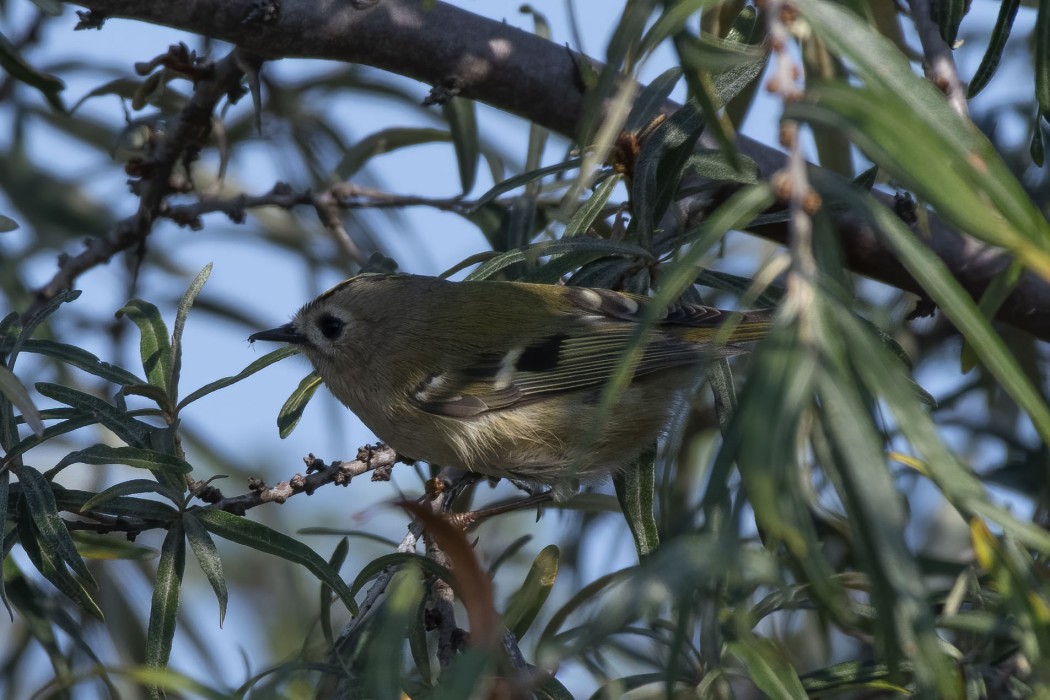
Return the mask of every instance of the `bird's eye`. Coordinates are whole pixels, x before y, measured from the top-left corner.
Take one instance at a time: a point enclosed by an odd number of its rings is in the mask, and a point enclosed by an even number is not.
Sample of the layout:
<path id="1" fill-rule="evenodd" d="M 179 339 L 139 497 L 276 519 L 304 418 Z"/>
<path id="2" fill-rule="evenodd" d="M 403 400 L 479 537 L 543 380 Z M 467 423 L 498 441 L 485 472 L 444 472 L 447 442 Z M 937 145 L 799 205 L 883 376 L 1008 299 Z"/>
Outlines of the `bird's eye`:
<path id="1" fill-rule="evenodd" d="M 340 334 L 345 324 L 343 321 L 330 314 L 324 314 L 318 320 L 318 328 L 325 337 L 330 340 L 335 340 Z"/>

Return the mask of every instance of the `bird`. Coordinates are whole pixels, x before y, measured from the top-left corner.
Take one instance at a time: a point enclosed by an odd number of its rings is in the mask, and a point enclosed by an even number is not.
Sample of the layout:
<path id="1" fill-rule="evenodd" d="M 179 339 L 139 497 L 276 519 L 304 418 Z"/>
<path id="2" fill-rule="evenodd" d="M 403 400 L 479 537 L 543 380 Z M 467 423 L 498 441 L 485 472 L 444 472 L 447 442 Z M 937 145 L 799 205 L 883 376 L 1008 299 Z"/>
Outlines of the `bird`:
<path id="1" fill-rule="evenodd" d="M 663 434 L 697 378 L 698 366 L 713 358 L 739 354 L 767 334 L 773 318 L 770 311 L 731 312 L 695 303 L 677 302 L 653 315 L 648 297 L 614 290 L 508 281 L 452 281 L 420 275 L 368 273 L 351 277 L 304 305 L 287 324 L 251 335 L 248 341 L 275 341 L 297 345 L 331 392 L 381 440 L 405 457 L 568 493 L 626 467 Z M 602 411 L 604 391 L 631 347 L 639 348 L 632 376 L 619 395 Z M 655 316 L 648 328 L 644 322 L 648 314 Z"/>

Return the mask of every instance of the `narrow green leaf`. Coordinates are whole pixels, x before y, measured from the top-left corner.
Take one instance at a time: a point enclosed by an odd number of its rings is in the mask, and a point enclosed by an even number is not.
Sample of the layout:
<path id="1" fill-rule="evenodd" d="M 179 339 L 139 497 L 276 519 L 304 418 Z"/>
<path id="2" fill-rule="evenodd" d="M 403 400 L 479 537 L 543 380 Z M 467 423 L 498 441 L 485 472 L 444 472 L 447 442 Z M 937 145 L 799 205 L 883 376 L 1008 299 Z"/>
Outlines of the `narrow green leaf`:
<path id="1" fill-rule="evenodd" d="M 687 104 L 672 115 L 645 140 L 635 164 L 634 177 L 632 184 L 632 205 L 638 227 L 637 234 L 641 246 L 646 248 L 660 220 L 673 199 L 684 167 L 705 125 L 704 116 L 691 104 Z"/>
<path id="2" fill-rule="evenodd" d="M 532 534 L 525 534 L 513 541 L 503 549 L 501 553 L 494 558 L 488 568 L 488 572 L 490 577 L 494 576 L 501 566 L 512 558 L 520 551 L 522 547 L 533 539 Z"/>
<path id="3" fill-rule="evenodd" d="M 70 534 L 58 512 L 56 501 L 50 484 L 39 471 L 23 464 L 19 469 L 17 474 L 22 494 L 43 547 L 71 568 L 82 580 L 96 586 L 95 582 L 85 563 L 79 555 Z"/>
<path id="4" fill-rule="evenodd" d="M 1035 94 L 1042 115 L 1047 119 L 1050 114 L 1050 0 L 1039 0 L 1034 32 L 1035 36 Z"/>
<path id="5" fill-rule="evenodd" d="M 639 560 L 643 560 L 659 546 L 659 534 L 654 511 L 655 473 L 655 449 L 649 449 L 640 456 L 636 462 L 625 469 L 614 474 L 613 481 L 618 499 L 625 518 L 634 539 Z"/>
<path id="6" fill-rule="evenodd" d="M 978 307 L 984 317 L 990 321 L 994 319 L 1001 305 L 1014 290 L 1020 280 L 1023 270 L 1022 266 L 1016 262 L 1013 262 L 994 277 L 978 301 Z M 968 343 L 964 343 L 961 355 L 962 372 L 966 373 L 976 365 L 977 360 L 976 355 Z"/>
<path id="7" fill-rule="evenodd" d="M 914 279 L 919 280 L 932 299 L 964 336 L 988 370 L 1000 383 L 1005 391 L 1027 412 L 1041 438 L 1050 443 L 1050 412 L 1040 395 L 1031 385 L 1001 338 L 990 326 L 975 303 L 961 287 L 943 261 L 919 241 L 914 236 L 894 214 L 867 196 L 854 196 L 849 199 L 854 211 L 866 211 L 883 234 L 898 258 Z"/>
<path id="8" fill-rule="evenodd" d="M 624 7 L 611 37 L 607 43 L 604 65 L 596 66 L 585 57 L 576 58 L 581 81 L 586 86 L 582 112 L 577 122 L 575 137 L 576 143 L 585 148 L 594 145 L 595 137 L 610 111 L 608 104 L 627 94 L 621 90 L 634 82 L 633 76 L 624 70 L 627 58 L 640 57 L 637 52 L 640 40 L 652 10 L 652 1 L 627 3 Z"/>
<path id="9" fill-rule="evenodd" d="M 704 269 L 698 273 L 694 282 L 699 285 L 731 293 L 739 297 L 744 296 L 754 285 L 753 279 L 716 270 Z M 753 303 L 754 307 L 770 309 L 778 306 L 782 301 L 786 292 L 783 287 L 775 285 L 769 285 L 763 293 L 754 299 Z"/>
<path id="10" fill-rule="evenodd" d="M 43 438 L 44 427 L 40 414 L 24 386 L 13 372 L 4 365 L 0 364 L 0 393 L 8 399 L 14 407 L 18 409 L 26 423 L 37 437 Z"/>
<path id="11" fill-rule="evenodd" d="M 140 396 L 149 399 L 155 403 L 160 411 L 167 415 L 171 414 L 171 398 L 162 387 L 144 383 L 139 383 L 122 386 L 120 393 L 125 396 L 130 395 Z"/>
<path id="12" fill-rule="evenodd" d="M 660 114 L 670 94 L 682 76 L 682 71 L 680 67 L 672 67 L 658 76 L 644 88 L 640 92 L 636 98 L 624 126 L 624 130 L 637 133 L 649 125 L 655 117 Z"/>
<path id="13" fill-rule="evenodd" d="M 968 86 L 967 97 L 971 100 L 988 84 L 998 67 L 1020 5 L 1020 0 L 1001 0 L 998 16 L 990 37 L 988 46 L 982 60 Z"/>
<path id="14" fill-rule="evenodd" d="M 349 538 L 351 537 L 365 539 L 382 545 L 391 548 L 396 548 L 399 544 L 399 542 L 391 538 L 383 536 L 367 530 L 323 527 L 307 527 L 296 530 L 297 534 L 306 535 L 337 535 Z"/>
<path id="15" fill-rule="evenodd" d="M 192 466 L 180 458 L 150 449 L 124 446 L 118 447 L 102 444 L 97 445 L 68 454 L 50 471 L 52 475 L 72 464 L 79 463 L 97 465 L 121 464 L 137 468 L 181 474 L 192 472 Z"/>
<path id="16" fill-rule="evenodd" d="M 898 426 L 910 445 L 922 456 L 927 472 L 947 500 L 966 518 L 979 517 L 993 521 L 1006 533 L 1045 555 L 1050 555 L 1050 534 L 1030 521 L 1017 519 L 1007 508 L 992 503 L 985 492 L 984 486 L 971 469 L 962 465 L 944 443 L 931 417 L 915 397 L 911 383 L 901 376 L 901 363 L 883 343 L 854 343 L 849 352 L 857 358 L 855 365 L 866 377 L 866 385 L 876 387 L 894 415 Z M 843 327 L 860 322 L 851 314 L 840 313 L 836 323 Z"/>
<path id="17" fill-rule="evenodd" d="M 349 588 L 336 571 L 332 570 L 328 563 L 311 549 L 295 539 L 257 522 L 219 510 L 200 508 L 189 510 L 204 526 L 210 532 L 223 538 L 284 559 L 302 565 L 320 580 L 330 586 L 343 601 L 352 614 L 357 615 L 357 607 Z"/>
<path id="18" fill-rule="evenodd" d="M 230 700 L 231 694 L 227 690 L 210 687 L 195 679 L 185 674 L 174 671 L 169 668 L 138 666 L 113 670 L 110 672 L 123 676 L 148 689 L 154 696 L 161 691 L 172 691 L 179 698 L 191 697 L 206 700 Z"/>
<path id="19" fill-rule="evenodd" d="M 232 385 L 281 360 L 299 354 L 299 349 L 291 344 L 268 353 L 254 361 L 238 374 L 220 379 L 210 383 L 192 392 L 180 401 L 178 405 L 179 410 L 199 399 L 214 392 Z"/>
<path id="20" fill-rule="evenodd" d="M 116 407 L 98 398 L 71 388 L 43 382 L 34 385 L 38 392 L 47 397 L 78 409 L 90 415 L 94 422 L 99 422 L 131 446 L 144 446 L 149 444 L 150 435 L 155 429 L 151 426 L 138 420 Z"/>
<path id="21" fill-rule="evenodd" d="M 135 323 L 140 332 L 140 353 L 143 369 L 150 384 L 162 389 L 168 396 L 172 396 L 170 384 L 173 364 L 172 350 L 169 339 L 168 330 L 156 306 L 143 300 L 133 299 L 116 313 L 116 317 L 126 316 Z"/>
<path id="22" fill-rule="evenodd" d="M 870 155 L 958 227 L 993 244 L 1010 247 L 1030 266 L 1045 275 L 1050 275 L 1050 225 L 985 136 L 952 110 L 941 92 L 930 82 L 914 74 L 910 61 L 893 45 L 852 12 L 826 0 L 808 0 L 798 8 L 833 52 L 847 59 L 865 84 L 864 89 L 828 84 L 809 92 L 805 100 L 785 110 L 785 117 L 808 121 L 814 108 L 820 121 L 844 129 Z M 934 163 L 951 163 L 951 167 L 934 167 Z M 952 181 L 943 181 L 944 174 L 950 174 Z M 928 165 L 916 169 L 916 162 Z"/>
<path id="23" fill-rule="evenodd" d="M 300 420 L 307 404 L 322 383 L 321 377 L 314 372 L 310 372 L 300 383 L 286 401 L 279 412 L 277 422 L 280 437 L 283 439 L 290 435 Z"/>
<path id="24" fill-rule="evenodd" d="M 365 650 L 368 672 L 364 674 L 362 681 L 363 696 L 380 700 L 400 700 L 404 697 L 402 689 L 402 670 L 398 662 L 403 656 L 403 645 L 411 623 L 415 621 L 419 603 L 423 596 L 423 589 L 420 572 L 413 567 L 407 567 L 395 573 L 388 588 L 377 619 L 372 626 L 373 633 Z"/>
<path id="25" fill-rule="evenodd" d="M 110 498 L 108 497 L 101 502 L 96 502 L 92 508 L 96 512 L 120 517 L 141 518 L 166 524 L 179 516 L 179 511 L 168 504 L 156 500 L 119 496 Z M 93 492 L 62 488 L 54 485 L 54 494 L 59 511 L 80 512 L 85 511 L 85 505 L 99 495 Z M 157 493 L 166 493 L 158 489 Z"/>
<path id="26" fill-rule="evenodd" d="M 377 576 L 388 567 L 398 567 L 406 565 L 418 566 L 427 574 L 440 578 L 450 583 L 455 582 L 450 570 L 433 560 L 421 555 L 411 552 L 397 552 L 378 557 L 367 563 L 360 571 L 350 587 L 351 594 L 355 596 L 371 580 Z"/>
<path id="27" fill-rule="evenodd" d="M 369 160 L 379 155 L 403 148 L 427 143 L 446 142 L 451 138 L 449 132 L 441 129 L 408 127 L 393 127 L 378 131 L 361 139 L 352 147 L 348 149 L 334 171 L 335 176 L 342 180 L 348 179 L 364 167 Z"/>
<path id="28" fill-rule="evenodd" d="M 757 9 L 751 5 L 744 5 L 734 19 L 725 37 L 726 42 L 746 44 L 754 46 L 761 43 L 764 37 L 760 23 Z"/>
<path id="29" fill-rule="evenodd" d="M 570 278 L 570 284 L 574 286 L 601 288 L 614 288 L 621 284 L 628 275 L 637 268 L 636 263 L 629 259 L 615 259 L 599 258 L 587 262 L 574 274 Z M 558 258 L 553 264 L 561 263 L 562 258 Z"/>
<path id="30" fill-rule="evenodd" d="M 799 482 L 801 469 L 798 463 L 798 427 L 812 408 L 814 383 L 819 366 L 819 357 L 800 337 L 797 324 L 774 325 L 765 340 L 755 348 L 748 378 L 712 469 L 712 488 L 705 494 L 702 506 L 705 511 L 726 517 L 724 502 L 728 499 L 724 485 L 735 461 L 738 467 L 748 500 L 766 540 L 781 541 L 805 580 L 813 586 L 813 596 L 832 619 L 849 624 L 852 617 L 846 592 L 833 578 L 835 572 L 825 557 L 811 554 L 822 549 L 808 504 L 802 499 L 803 487 Z"/>
<path id="31" fill-rule="evenodd" d="M 707 124 L 719 147 L 734 167 L 741 168 L 735 142 L 735 134 L 729 122 L 718 113 L 724 103 L 717 91 L 711 74 L 702 55 L 691 55 L 690 47 L 696 48 L 687 38 L 676 37 L 675 45 L 686 69 L 685 74 L 686 82 L 689 88 L 689 101 L 699 106 Z M 730 67 L 738 69 L 759 65 L 758 61 L 764 57 L 759 53 L 756 59 Z M 744 82 L 740 87 L 741 90 L 748 83 Z"/>
<path id="32" fill-rule="evenodd" d="M 320 586 L 319 619 L 323 635 L 329 647 L 333 647 L 336 639 L 332 626 L 331 613 L 333 598 L 331 587 L 322 582 Z M 328 561 L 330 568 L 334 571 L 340 571 L 343 564 L 349 552 L 349 537 L 344 536 L 340 540 Z"/>
<path id="33" fill-rule="evenodd" d="M 557 577 L 560 557 L 560 551 L 556 545 L 548 545 L 536 557 L 521 586 L 510 598 L 503 616 L 503 622 L 519 642 L 528 631 L 548 597 Z"/>
<path id="34" fill-rule="evenodd" d="M 0 468 L 0 523 L 4 523 L 5 531 L 8 517 L 8 513 L 10 492 L 10 470 L 6 469 Z M 0 575 L 0 601 L 2 601 L 7 611 L 12 622 L 14 621 L 14 612 L 8 597 L 4 575 Z M 0 556 L 6 557 L 7 551 L 4 540 L 0 537 Z M 2 574 L 2 563 L 0 563 L 0 574 Z"/>
<path id="35" fill-rule="evenodd" d="M 522 262 L 535 262 L 542 257 L 553 257 L 582 252 L 604 256 L 613 256 L 652 261 L 652 255 L 645 249 L 634 244 L 621 241 L 577 236 L 573 238 L 539 242 L 502 253 L 488 260 L 467 276 L 465 280 L 481 280 L 490 278 L 511 265 Z"/>
<path id="36" fill-rule="evenodd" d="M 553 676 L 549 676 L 541 686 L 535 690 L 538 700 L 574 700 L 573 694 L 559 681 Z"/>
<path id="37" fill-rule="evenodd" d="M 27 320 L 23 323 L 13 347 L 8 352 L 7 364 L 8 368 L 13 370 L 15 361 L 22 347 L 35 330 L 37 326 L 58 309 L 63 303 L 70 302 L 78 298 L 82 292 L 78 290 L 64 290 L 50 299 Z M 16 313 L 13 323 L 18 323 L 18 317 Z"/>
<path id="38" fill-rule="evenodd" d="M 407 632 L 409 649 L 416 673 L 425 687 L 432 687 L 434 675 L 432 668 L 430 646 L 428 639 L 428 620 L 431 616 L 428 596 L 424 596 L 418 602 L 415 621 L 410 626 Z"/>
<path id="39" fill-rule="evenodd" d="M 217 598 L 219 606 L 219 626 L 222 627 L 226 612 L 228 600 L 228 593 L 221 560 L 216 547 L 209 533 L 197 518 L 197 511 L 190 511 L 183 517 L 182 522 L 188 542 L 202 570 L 205 574 Z"/>
<path id="40" fill-rule="evenodd" d="M 685 0 L 674 3 L 668 3 L 661 15 L 652 25 L 641 40 L 638 52 L 642 55 L 648 54 L 666 39 L 682 32 L 690 18 L 694 17 L 696 13 L 712 5 L 722 2 L 722 0 Z"/>
<path id="41" fill-rule="evenodd" d="M 17 522 L 18 542 L 34 567 L 64 595 L 79 606 L 84 611 L 101 621 L 105 620 L 103 614 L 80 578 L 73 576 L 59 555 L 34 527 L 34 522 L 27 502 L 23 499 L 19 504 Z"/>
<path id="42" fill-rule="evenodd" d="M 960 24 L 970 4 L 969 0 L 933 0 L 930 4 L 932 18 L 938 25 L 942 37 L 949 47 L 954 47 L 956 43 Z"/>
<path id="43" fill-rule="evenodd" d="M 493 677 L 494 667 L 499 658 L 497 650 L 485 648 L 472 647 L 456 656 L 450 665 L 442 670 L 441 681 L 429 696 L 430 700 L 460 700 L 479 696 L 479 690 L 489 684 L 487 680 Z"/>
<path id="44" fill-rule="evenodd" d="M 908 673 L 913 665 L 904 661 L 896 671 L 884 663 L 853 661 L 848 661 L 802 675 L 801 680 L 807 692 L 817 696 L 858 688 L 868 688 L 883 693 L 895 693 L 906 698 L 912 694 L 910 689 L 893 681 L 903 673 Z"/>
<path id="45" fill-rule="evenodd" d="M 573 215 L 563 231 L 562 238 L 567 239 L 575 237 L 581 234 L 585 234 L 606 205 L 613 191 L 621 181 L 622 176 L 613 174 L 603 180 L 594 192 Z"/>
<path id="46" fill-rule="evenodd" d="M 449 126 L 452 141 L 456 154 L 462 191 L 466 195 L 475 185 L 480 149 L 475 102 L 461 97 L 451 97 L 442 107 L 443 114 Z"/>
<path id="47" fill-rule="evenodd" d="M 858 187 L 866 192 L 870 192 L 875 185 L 879 174 L 879 165 L 873 165 L 873 166 L 856 176 L 851 182 Z"/>
<path id="48" fill-rule="evenodd" d="M 44 339 L 35 340 L 31 339 L 26 341 L 23 347 L 24 351 L 43 355 L 55 359 L 113 383 L 121 385 L 129 385 L 142 384 L 143 380 L 124 369 L 101 360 L 93 354 L 81 348 L 75 346 Z"/>
<path id="49" fill-rule="evenodd" d="M 113 95 L 127 100 L 131 100 L 139 89 L 143 81 L 141 79 L 127 78 L 118 78 L 100 85 L 86 93 L 73 104 L 69 111 L 71 115 L 76 113 L 79 108 L 87 101 L 95 97 Z"/>
<path id="50" fill-rule="evenodd" d="M 0 214 L 0 233 L 6 233 L 18 229 L 19 225 L 17 221 L 7 216 Z"/>
<path id="51" fill-rule="evenodd" d="M 845 502 L 864 567 L 872 583 L 872 600 L 879 613 L 875 623 L 883 632 L 877 636 L 892 667 L 910 654 L 919 670 L 916 680 L 921 691 L 948 697 L 957 682 L 947 657 L 940 650 L 920 571 L 904 540 L 905 513 L 901 498 L 887 469 L 880 464 L 883 450 L 871 416 L 864 406 L 862 394 L 846 371 L 840 370 L 821 374 L 818 384 L 822 407 L 821 418 L 835 451 L 841 497 Z M 834 326 L 830 332 L 841 336 L 842 329 Z M 849 360 L 836 357 L 838 364 L 845 365 Z M 825 343 L 826 349 L 831 350 L 836 344 Z"/>
<path id="52" fill-rule="evenodd" d="M 805 700 L 809 698 L 792 664 L 770 641 L 750 634 L 744 641 L 730 641 L 726 650 L 742 663 L 748 676 L 756 685 L 760 691 L 769 697 L 783 699 Z"/>
<path id="53" fill-rule="evenodd" d="M 17 49 L 4 35 L 0 33 L 0 67 L 15 79 L 38 90 L 55 109 L 64 113 L 65 109 L 60 94 L 65 88 L 64 82 L 56 76 L 37 70 L 24 60 Z"/>
<path id="54" fill-rule="evenodd" d="M 638 567 L 631 567 L 603 575 L 581 588 L 558 610 L 554 613 L 541 634 L 539 642 L 540 647 L 549 642 L 555 637 L 570 615 L 586 604 L 593 601 L 599 593 L 608 588 L 627 579 L 638 571 Z"/>
<path id="55" fill-rule="evenodd" d="M 697 149 L 688 158 L 683 169 L 691 174 L 719 182 L 734 182 L 744 184 L 755 184 L 758 179 L 758 168 L 756 163 L 751 159 L 741 154 L 737 155 L 737 164 L 722 151 L 709 149 Z"/>
<path id="56" fill-rule="evenodd" d="M 844 130 L 867 155 L 935 207 L 942 217 L 981 240 L 1010 249 L 1037 273 L 1050 275 L 1050 236 L 1045 222 L 1034 224 L 1030 215 L 1031 202 L 995 152 L 979 154 L 963 151 L 931 129 L 922 112 L 897 96 L 835 83 L 827 83 L 811 89 L 804 100 L 792 104 L 785 111 L 785 118 L 828 125 Z M 951 168 L 934 167 L 932 163 L 953 163 Z"/>
<path id="57" fill-rule="evenodd" d="M 107 561 L 116 560 L 142 560 L 151 559 L 157 556 L 157 552 L 150 548 L 136 545 L 126 540 L 119 539 L 108 535 L 101 535 L 80 531 L 73 531 L 71 534 L 75 542 L 79 554 L 86 559 Z"/>
<path id="58" fill-rule="evenodd" d="M 182 339 L 188 314 L 193 304 L 210 275 L 213 265 L 209 262 L 198 274 L 192 282 L 178 304 L 175 322 L 171 340 L 171 374 L 168 382 L 169 394 L 171 403 L 176 403 L 178 399 L 179 384 L 182 362 Z"/>
<path id="59" fill-rule="evenodd" d="M 487 204 L 491 202 L 501 195 L 541 178 L 564 171 L 578 168 L 582 162 L 582 158 L 573 158 L 563 162 L 535 169 L 507 179 L 495 185 L 474 202 L 470 213 L 475 214 Z"/>
<path id="60" fill-rule="evenodd" d="M 145 648 L 145 664 L 150 667 L 162 669 L 167 665 L 172 647 L 176 628 L 182 581 L 185 567 L 186 540 L 181 517 L 172 522 L 162 545 L 153 591 Z M 149 692 L 152 697 L 158 698 L 164 696 L 158 687 L 150 687 Z"/>
<path id="61" fill-rule="evenodd" d="M 184 499 L 181 493 L 172 492 L 163 485 L 155 481 L 147 479 L 131 479 L 116 484 L 94 495 L 80 506 L 79 512 L 84 513 L 95 510 L 116 498 L 141 493 L 157 493 L 164 496 L 175 503 L 181 506 Z"/>

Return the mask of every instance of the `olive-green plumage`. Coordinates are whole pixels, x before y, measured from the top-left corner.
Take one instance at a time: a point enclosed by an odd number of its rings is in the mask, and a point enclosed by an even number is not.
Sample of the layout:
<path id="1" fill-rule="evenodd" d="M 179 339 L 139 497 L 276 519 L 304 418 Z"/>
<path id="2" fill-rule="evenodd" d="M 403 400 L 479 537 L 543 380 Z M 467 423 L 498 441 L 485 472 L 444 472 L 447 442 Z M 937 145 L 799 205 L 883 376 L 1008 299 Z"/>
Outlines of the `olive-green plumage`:
<path id="1" fill-rule="evenodd" d="M 279 340 L 298 344 L 334 395 L 358 415 L 377 436 L 406 457 L 558 487 L 594 479 L 630 462 L 663 432 L 684 392 L 694 383 L 697 362 L 746 351 L 738 345 L 762 338 L 770 323 L 766 312 L 731 313 L 700 305 L 679 303 L 664 311 L 643 338 L 634 377 L 596 427 L 603 390 L 620 365 L 649 303 L 645 297 L 605 290 L 508 282 L 451 282 L 429 277 L 402 275 L 363 275 L 347 280 L 303 307 L 288 325 L 253 335 L 251 340 Z M 740 321 L 724 338 L 718 337 L 723 323 L 734 315 Z"/>

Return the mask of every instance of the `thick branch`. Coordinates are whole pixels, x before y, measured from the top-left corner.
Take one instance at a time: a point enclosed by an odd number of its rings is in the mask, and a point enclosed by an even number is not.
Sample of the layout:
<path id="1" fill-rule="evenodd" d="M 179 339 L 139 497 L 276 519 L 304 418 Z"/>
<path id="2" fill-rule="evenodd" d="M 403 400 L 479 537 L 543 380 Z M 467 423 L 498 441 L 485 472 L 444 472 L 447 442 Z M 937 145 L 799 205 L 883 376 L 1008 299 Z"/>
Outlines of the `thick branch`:
<path id="1" fill-rule="evenodd" d="M 257 0 L 193 0 L 177 3 L 160 3 L 149 0 L 76 0 L 80 4 L 104 16 L 131 18 L 172 27 L 228 41 L 267 57 L 304 57 L 360 63 L 404 75 L 498 107 L 566 136 L 572 136 L 582 111 L 583 95 L 577 69 L 581 57 L 556 44 L 496 21 L 489 20 L 440 2 L 428 11 L 418 0 L 381 0 L 365 10 L 348 1 L 319 3 L 312 0 L 283 0 L 274 13 L 260 13 Z M 942 258 L 971 295 L 978 297 L 1009 260 L 1003 253 L 988 250 L 931 215 L 925 239 L 932 250 Z M 874 232 L 848 222 L 839 227 L 847 261 L 854 271 L 902 289 L 922 293 L 919 284 L 908 274 Z M 998 318 L 1050 341 L 1050 284 L 1028 274 L 999 310 Z M 783 166 L 784 156 L 770 147 L 740 136 L 739 149 L 757 162 L 766 177 Z M 784 226 L 768 226 L 756 233 L 781 242 L 787 238 Z M 892 198 L 882 196 L 883 203 L 892 207 Z"/>

